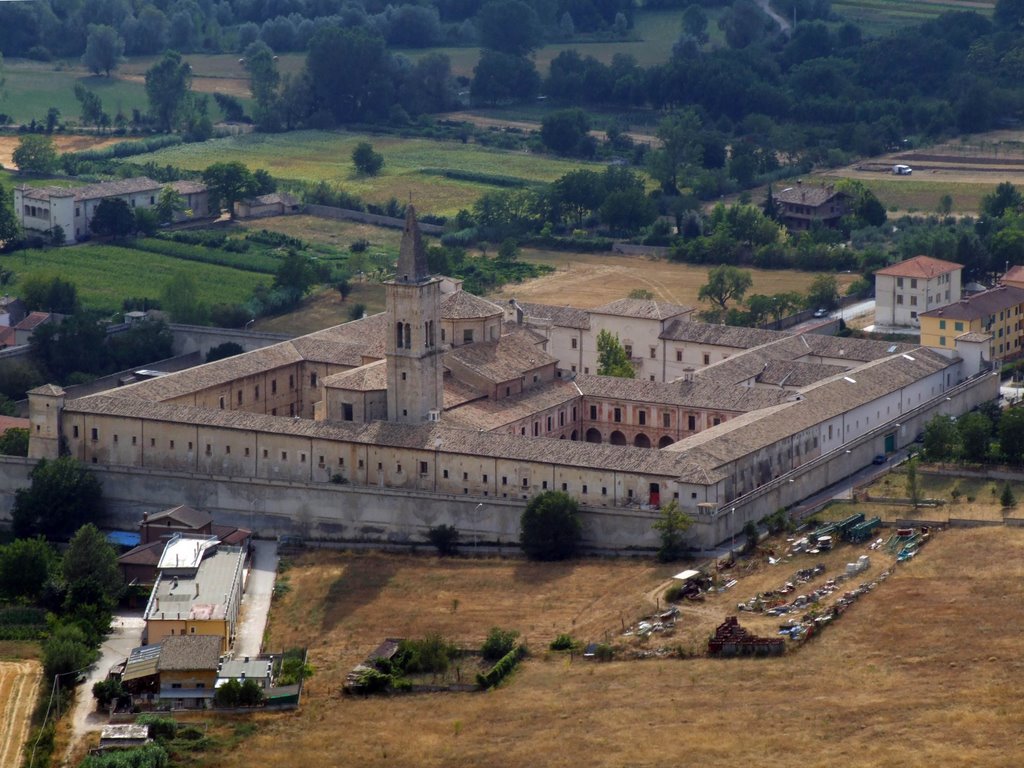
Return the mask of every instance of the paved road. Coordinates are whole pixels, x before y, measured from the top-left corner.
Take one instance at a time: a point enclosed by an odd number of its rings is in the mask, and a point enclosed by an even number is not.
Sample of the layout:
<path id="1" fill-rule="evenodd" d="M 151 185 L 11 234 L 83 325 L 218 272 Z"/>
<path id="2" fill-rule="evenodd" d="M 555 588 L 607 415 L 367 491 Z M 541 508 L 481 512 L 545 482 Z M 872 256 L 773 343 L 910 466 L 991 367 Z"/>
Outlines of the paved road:
<path id="1" fill-rule="evenodd" d="M 92 695 L 92 687 L 95 682 L 105 679 L 110 668 L 125 659 L 133 648 L 143 645 L 141 639 L 144 623 L 141 610 L 115 614 L 111 627 L 111 632 L 100 647 L 101 658 L 90 670 L 87 680 L 79 686 L 71 721 L 72 736 L 62 762 L 63 765 L 69 765 L 69 759 L 76 744 L 90 731 L 97 731 L 109 722 L 107 716 L 96 712 L 95 700 Z"/>
<path id="2" fill-rule="evenodd" d="M 234 654 L 236 658 L 242 656 L 255 656 L 260 653 L 274 586 L 278 561 L 277 552 L 277 543 L 273 541 L 255 541 L 253 545 L 255 551 L 246 584 L 245 592 L 242 603 L 240 619 L 237 627 Z"/>

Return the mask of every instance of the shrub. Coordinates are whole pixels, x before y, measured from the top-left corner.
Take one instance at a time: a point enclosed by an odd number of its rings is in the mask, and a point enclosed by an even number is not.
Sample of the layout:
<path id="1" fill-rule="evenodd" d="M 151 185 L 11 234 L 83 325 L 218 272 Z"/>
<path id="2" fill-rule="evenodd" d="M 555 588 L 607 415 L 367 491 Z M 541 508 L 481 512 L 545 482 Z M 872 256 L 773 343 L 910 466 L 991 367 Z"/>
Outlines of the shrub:
<path id="1" fill-rule="evenodd" d="M 675 583 L 667 588 L 664 594 L 664 599 L 668 602 L 676 602 L 682 596 L 683 588 L 683 584 Z"/>
<path id="2" fill-rule="evenodd" d="M 577 514 L 577 502 L 571 497 L 562 491 L 547 491 L 532 497 L 521 517 L 520 545 L 529 558 L 540 560 L 562 560 L 573 556 L 576 552 L 581 536 L 582 529 Z"/>
<path id="3" fill-rule="evenodd" d="M 481 653 L 485 659 L 494 661 L 499 659 L 508 654 L 515 646 L 519 633 L 513 630 L 503 630 L 497 627 L 493 627 L 490 631 L 487 638 L 481 648 Z"/>
<path id="4" fill-rule="evenodd" d="M 506 655 L 502 656 L 492 668 L 484 673 L 479 673 L 476 679 L 479 686 L 486 689 L 496 686 L 513 671 L 524 654 L 523 646 L 517 646 L 509 651 Z"/>
<path id="5" fill-rule="evenodd" d="M 430 528 L 428 532 L 428 540 L 436 549 L 439 555 L 444 556 L 456 555 L 459 536 L 458 530 L 452 525 L 438 525 Z"/>
<path id="6" fill-rule="evenodd" d="M 223 359 L 240 354 L 244 351 L 243 347 L 235 342 L 224 342 L 209 349 L 206 356 L 206 362 L 211 362 Z"/>
<path id="7" fill-rule="evenodd" d="M 1016 499 L 1009 482 L 1006 482 L 1003 487 L 1000 499 L 1001 504 L 1004 509 L 1011 508 L 1016 506 Z"/>
<path id="8" fill-rule="evenodd" d="M 121 682 L 115 679 L 109 678 L 104 680 L 98 681 L 92 686 L 92 693 L 98 704 L 102 708 L 107 708 L 111 703 L 122 695 Z"/>
<path id="9" fill-rule="evenodd" d="M 549 648 L 553 651 L 560 651 L 571 650 L 576 647 L 576 643 L 570 634 L 560 634 L 551 642 Z"/>
<path id="10" fill-rule="evenodd" d="M 361 253 L 366 251 L 370 244 L 368 240 L 363 237 L 352 242 L 350 246 L 350 251 L 353 253 Z"/>
<path id="11" fill-rule="evenodd" d="M 443 673 L 447 671 L 451 659 L 457 652 L 457 648 L 437 633 L 431 633 L 420 639 L 406 639 L 401 641 L 393 660 L 394 665 L 408 674 L 424 673 Z"/>
<path id="12" fill-rule="evenodd" d="M 595 658 L 599 661 L 605 662 L 613 660 L 615 654 L 614 649 L 609 643 L 601 643 L 596 646 L 595 653 Z"/>
<path id="13" fill-rule="evenodd" d="M 160 739 L 174 739 L 177 733 L 178 724 L 173 718 L 152 714 L 144 714 L 135 719 L 136 724 L 145 725 L 150 725 L 150 733 L 153 738 Z"/>

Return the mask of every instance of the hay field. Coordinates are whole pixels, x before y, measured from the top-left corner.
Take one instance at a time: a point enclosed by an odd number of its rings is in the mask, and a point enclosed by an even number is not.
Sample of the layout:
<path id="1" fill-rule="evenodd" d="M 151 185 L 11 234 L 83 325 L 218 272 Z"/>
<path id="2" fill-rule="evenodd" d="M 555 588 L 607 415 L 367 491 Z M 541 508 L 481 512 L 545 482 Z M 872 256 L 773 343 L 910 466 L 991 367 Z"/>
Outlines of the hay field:
<path id="1" fill-rule="evenodd" d="M 580 167 L 604 168 L 599 164 L 556 159 L 524 152 L 493 149 L 474 144 L 343 132 L 298 131 L 285 134 L 251 134 L 168 148 L 134 158 L 136 162 L 168 163 L 187 169 L 200 170 L 218 161 L 240 161 L 252 169 L 263 168 L 278 178 L 317 182 L 343 183 L 346 190 L 370 202 L 386 203 L 392 197 L 405 201 L 411 197 L 421 212 L 452 216 L 461 208 L 469 208 L 484 192 L 497 188 L 486 184 L 450 179 L 428 171 L 432 169 L 448 169 L 519 178 L 527 182 L 549 182 Z M 385 164 L 380 174 L 372 178 L 356 174 L 351 159 L 351 152 L 360 141 L 368 141 L 384 156 Z"/>
<path id="2" fill-rule="evenodd" d="M 55 134 L 51 137 L 56 148 L 59 153 L 76 152 L 101 148 L 119 143 L 132 141 L 133 137 L 119 136 L 102 136 Z M 0 166 L 6 169 L 18 169 L 13 162 L 12 154 L 19 144 L 20 137 L 16 135 L 0 135 Z M 20 184 L 25 182 L 12 176 L 12 182 Z M 42 183 L 60 185 L 50 181 L 46 181 Z M 64 186 L 72 182 L 63 181 Z M 41 183 L 34 179 L 32 183 Z"/>
<path id="3" fill-rule="evenodd" d="M 513 297 L 525 301 L 590 308 L 625 297 L 634 289 L 650 290 L 657 299 L 692 306 L 699 306 L 697 295 L 701 285 L 705 284 L 710 266 L 684 264 L 616 254 L 583 254 L 522 249 L 521 260 L 552 265 L 556 272 L 518 284 L 508 284 L 493 299 L 499 302 Z M 792 270 L 769 270 L 749 269 L 753 277 L 753 286 L 747 294 L 771 294 L 787 291 L 807 291 L 817 274 Z M 837 276 L 841 295 L 853 279 L 854 275 L 841 274 Z"/>
<path id="4" fill-rule="evenodd" d="M 20 764 L 23 745 L 29 732 L 29 720 L 37 699 L 42 670 L 39 662 L 31 660 L 20 661 L 0 661 L 0 766 L 12 767 Z"/>
<path id="5" fill-rule="evenodd" d="M 718 764 L 773 766 L 1017 766 L 1024 719 L 1019 639 L 1024 623 L 1019 605 L 1024 596 L 1024 532 L 1000 529 L 943 532 L 913 560 L 798 653 L 780 659 L 721 661 L 702 659 L 592 663 L 546 655 L 542 646 L 558 630 L 584 637 L 619 628 L 619 615 L 649 608 L 645 595 L 673 571 L 669 566 L 617 561 L 540 565 L 498 560 L 441 562 L 430 558 L 321 554 L 319 564 L 299 562 L 288 574 L 293 590 L 272 609 L 269 647 L 308 641 L 317 671 L 297 714 L 256 716 L 259 731 L 230 754 L 217 756 L 218 768 L 279 764 L 462 766 L 648 766 Z M 491 625 L 521 628 L 536 652 L 506 685 L 487 694 L 350 699 L 338 693 L 346 670 L 386 636 L 414 635 L 433 628 L 463 641 L 479 639 Z M 748 596 L 738 588 L 726 594 L 734 600 Z"/>

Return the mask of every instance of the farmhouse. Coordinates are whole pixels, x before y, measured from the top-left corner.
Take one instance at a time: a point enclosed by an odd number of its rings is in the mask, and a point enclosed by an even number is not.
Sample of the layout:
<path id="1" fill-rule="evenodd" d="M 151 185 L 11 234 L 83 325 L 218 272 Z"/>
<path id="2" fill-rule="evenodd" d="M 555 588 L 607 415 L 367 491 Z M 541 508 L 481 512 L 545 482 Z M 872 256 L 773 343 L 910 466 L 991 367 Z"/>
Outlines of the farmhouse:
<path id="1" fill-rule="evenodd" d="M 842 217 L 849 213 L 848 196 L 832 186 L 805 185 L 798 180 L 796 186 L 783 189 L 774 194 L 774 198 L 779 214 L 779 220 L 791 231 L 808 230 L 813 222 L 817 221 L 828 227 L 836 227 Z"/>
<path id="2" fill-rule="evenodd" d="M 919 315 L 960 301 L 962 265 L 926 256 L 920 255 L 876 271 L 876 324 L 885 327 L 916 327 L 921 325 Z"/>
<path id="3" fill-rule="evenodd" d="M 97 206 L 105 199 L 122 199 L 133 209 L 155 207 L 163 187 L 169 186 L 182 196 L 185 210 L 175 214 L 175 221 L 205 217 L 210 214 L 207 187 L 201 183 L 189 181 L 176 181 L 165 185 L 144 177 L 139 177 L 76 187 L 31 187 L 24 185 L 14 187 L 14 209 L 21 225 L 26 230 L 50 236 L 59 227 L 68 243 L 89 239 L 90 227 Z"/>
<path id="4" fill-rule="evenodd" d="M 910 440 L 934 412 L 955 413 L 995 396 L 998 382 L 989 374 L 988 349 L 968 336 L 943 352 L 906 344 L 712 326 L 689 319 L 686 308 L 627 302 L 592 312 L 567 308 L 514 305 L 508 322 L 500 308 L 429 274 L 414 214 L 410 208 L 396 278 L 387 285 L 387 312 L 241 355 L 69 402 L 61 389 L 48 385 L 30 392 L 30 457 L 56 456 L 62 448 L 84 462 L 142 477 L 219 478 L 216 500 L 229 513 L 250 515 L 279 486 L 293 517 L 264 518 L 261 528 L 290 525 L 312 532 L 359 531 L 361 536 L 409 540 L 486 498 L 510 512 L 543 490 L 564 490 L 603 522 L 589 533 L 595 546 L 644 546 L 657 506 L 673 499 L 698 518 L 694 538 L 712 545 L 748 521 L 794 503 Z M 599 327 L 633 340 L 638 371 L 655 362 L 654 378 L 616 379 L 579 371 L 579 349 L 591 349 Z M 496 516 L 473 524 L 496 533 L 509 530 L 508 519 Z M 553 352 L 568 349 L 568 361 Z"/>

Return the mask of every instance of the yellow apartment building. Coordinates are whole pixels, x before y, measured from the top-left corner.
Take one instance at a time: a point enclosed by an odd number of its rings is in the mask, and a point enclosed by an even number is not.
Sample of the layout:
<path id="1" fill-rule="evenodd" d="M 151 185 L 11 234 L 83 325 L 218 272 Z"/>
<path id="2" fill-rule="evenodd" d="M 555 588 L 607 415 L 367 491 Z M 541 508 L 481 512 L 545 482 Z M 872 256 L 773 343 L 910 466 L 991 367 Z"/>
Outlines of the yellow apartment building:
<path id="1" fill-rule="evenodd" d="M 920 314 L 922 346 L 953 351 L 956 338 L 968 333 L 983 333 L 991 335 L 990 355 L 993 360 L 1014 358 L 1022 353 L 1022 334 L 1024 330 L 1024 289 L 1007 285 L 999 285 L 992 289 L 964 297 L 959 302 Z"/>

